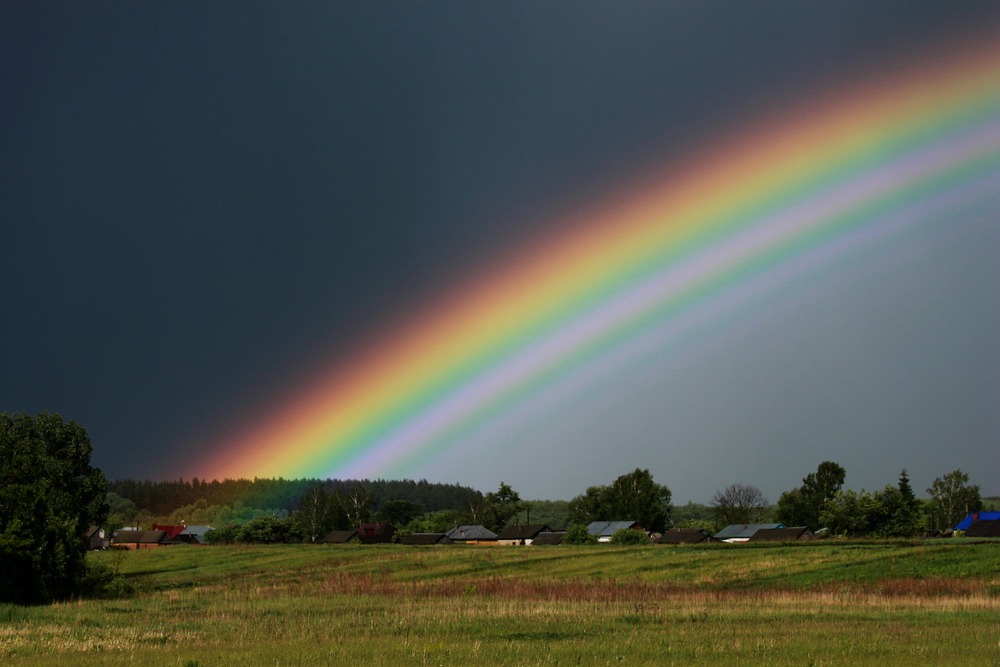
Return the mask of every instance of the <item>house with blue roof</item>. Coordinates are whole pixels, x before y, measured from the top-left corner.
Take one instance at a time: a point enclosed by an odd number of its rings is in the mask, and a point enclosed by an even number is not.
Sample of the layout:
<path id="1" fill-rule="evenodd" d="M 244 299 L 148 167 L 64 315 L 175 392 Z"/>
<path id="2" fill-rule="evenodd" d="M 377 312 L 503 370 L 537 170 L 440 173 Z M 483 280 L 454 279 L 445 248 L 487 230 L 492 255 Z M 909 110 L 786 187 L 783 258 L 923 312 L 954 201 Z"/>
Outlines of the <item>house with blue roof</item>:
<path id="1" fill-rule="evenodd" d="M 967 531 L 975 521 L 1000 521 L 1000 512 L 990 511 L 978 511 L 976 512 L 972 512 L 958 523 L 954 528 L 954 530 L 958 530 Z"/>

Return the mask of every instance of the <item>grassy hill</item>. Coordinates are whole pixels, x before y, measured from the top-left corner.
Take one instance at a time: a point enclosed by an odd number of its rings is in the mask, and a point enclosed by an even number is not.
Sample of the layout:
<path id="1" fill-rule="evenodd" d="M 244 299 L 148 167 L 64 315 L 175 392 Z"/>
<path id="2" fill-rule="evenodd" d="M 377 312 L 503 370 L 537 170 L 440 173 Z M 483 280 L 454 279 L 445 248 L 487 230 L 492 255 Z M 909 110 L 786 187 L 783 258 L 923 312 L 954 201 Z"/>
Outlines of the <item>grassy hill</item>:
<path id="1" fill-rule="evenodd" d="M 711 662 L 725 664 L 991 664 L 1000 658 L 1000 543 L 951 542 L 824 542 L 796 545 L 677 547 L 429 547 L 322 545 L 199 547 L 178 546 L 137 553 L 105 552 L 92 557 L 121 573 L 135 593 L 119 599 L 77 601 L 36 608 L 0 606 L 0 663 L 102 665 L 126 662 L 183 665 L 465 664 L 471 661 L 510 664 L 658 664 Z"/>

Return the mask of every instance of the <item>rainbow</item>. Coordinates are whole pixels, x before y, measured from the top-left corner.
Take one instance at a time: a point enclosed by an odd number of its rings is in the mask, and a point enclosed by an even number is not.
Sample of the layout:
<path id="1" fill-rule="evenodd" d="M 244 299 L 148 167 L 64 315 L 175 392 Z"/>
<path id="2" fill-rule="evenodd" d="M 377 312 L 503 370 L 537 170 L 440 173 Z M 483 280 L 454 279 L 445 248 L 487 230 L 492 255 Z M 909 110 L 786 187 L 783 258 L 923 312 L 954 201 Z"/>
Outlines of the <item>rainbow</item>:
<path id="1" fill-rule="evenodd" d="M 646 182 L 621 191 L 614 199 L 566 217 L 560 232 L 510 256 L 497 267 L 373 343 L 346 363 L 338 362 L 273 413 L 217 443 L 208 443 L 206 457 L 187 470 L 206 477 L 324 477 L 359 478 L 397 476 L 460 445 L 466 437 L 594 384 L 618 366 L 668 348 L 671 340 L 714 327 L 796 281 L 822 281 L 832 268 L 858 260 L 874 248 L 911 244 L 968 211 L 996 210 L 1000 181 L 1000 47 L 989 44 L 926 58 L 925 62 L 847 85 L 779 113 L 656 173 Z"/>

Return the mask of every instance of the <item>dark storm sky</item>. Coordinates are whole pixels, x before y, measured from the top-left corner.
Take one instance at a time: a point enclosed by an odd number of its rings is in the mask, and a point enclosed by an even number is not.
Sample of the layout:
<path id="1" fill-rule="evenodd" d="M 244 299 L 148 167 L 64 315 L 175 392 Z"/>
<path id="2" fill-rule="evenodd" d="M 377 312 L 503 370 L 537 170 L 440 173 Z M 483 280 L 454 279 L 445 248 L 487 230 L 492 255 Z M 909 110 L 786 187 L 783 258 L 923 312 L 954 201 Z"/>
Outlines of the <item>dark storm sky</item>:
<path id="1" fill-rule="evenodd" d="M 1000 24 L 1000 6 L 994 3 L 882 2 L 533 3 L 130 2 L 0 3 L 0 224 L 0 293 L 2 299 L 0 411 L 55 411 L 86 426 L 95 446 L 94 462 L 110 477 L 156 478 L 180 470 L 195 444 L 286 396 L 310 368 L 396 321 L 504 250 L 544 231 L 555 212 L 629 182 L 647 167 L 693 152 L 717 135 L 798 98 L 852 80 L 884 62 L 916 57 L 925 46 Z M 997 472 L 997 422 L 975 409 L 965 440 L 975 444 L 951 459 L 932 457 L 942 443 L 916 442 L 911 452 L 900 446 L 866 479 L 853 442 L 836 451 L 813 451 L 777 475 L 738 461 L 748 480 L 714 475 L 707 465 L 720 451 L 686 454 L 694 480 L 677 479 L 647 463 L 680 500 L 708 501 L 715 489 L 736 481 L 759 484 L 773 499 L 828 457 L 846 464 L 849 486 L 880 487 L 907 466 L 919 491 L 938 475 L 962 466 L 988 492 L 1000 491 L 976 471 L 984 455 Z M 996 323 L 997 232 L 975 258 L 959 245 L 931 259 L 945 286 L 960 261 L 972 272 L 927 303 L 994 300 L 962 311 L 982 314 L 955 344 L 997 371 Z M 624 473 L 604 461 L 568 480 L 551 497 L 568 497 Z M 761 355 L 734 357 L 727 385 L 757 381 L 749 368 Z M 997 398 L 997 383 L 979 380 L 962 399 L 981 406 Z M 547 497 L 543 484 L 499 472 L 527 497 Z M 761 340 L 755 350 L 797 365 L 796 350 L 771 350 Z M 443 478 L 492 488 L 499 480 L 477 477 L 470 460 L 468 479 Z"/>

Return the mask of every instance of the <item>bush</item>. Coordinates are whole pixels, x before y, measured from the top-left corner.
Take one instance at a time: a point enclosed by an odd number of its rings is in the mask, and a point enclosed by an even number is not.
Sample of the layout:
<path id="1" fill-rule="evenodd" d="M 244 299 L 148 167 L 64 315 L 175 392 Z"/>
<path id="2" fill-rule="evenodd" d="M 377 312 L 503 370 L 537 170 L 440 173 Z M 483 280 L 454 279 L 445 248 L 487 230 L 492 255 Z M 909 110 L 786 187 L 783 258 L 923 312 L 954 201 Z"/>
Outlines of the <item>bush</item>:
<path id="1" fill-rule="evenodd" d="M 623 528 L 616 531 L 611 538 L 611 544 L 618 545 L 646 545 L 650 544 L 649 537 L 642 531 L 625 528 Z"/>
<path id="2" fill-rule="evenodd" d="M 569 527 L 562 541 L 563 544 L 576 545 L 598 544 L 597 536 L 591 535 L 588 531 L 586 526 L 581 524 L 576 524 Z"/>

